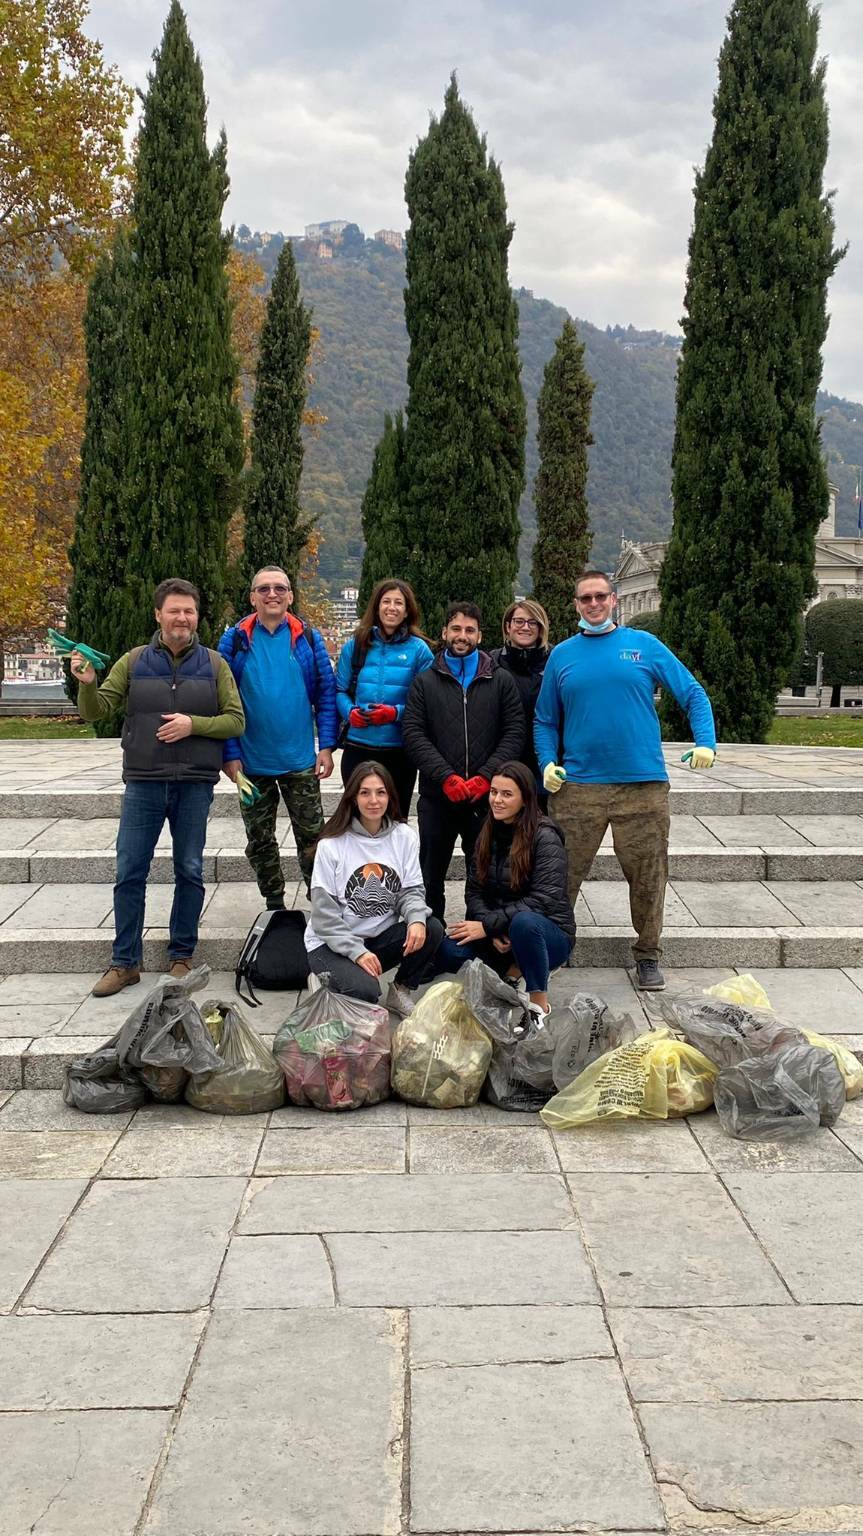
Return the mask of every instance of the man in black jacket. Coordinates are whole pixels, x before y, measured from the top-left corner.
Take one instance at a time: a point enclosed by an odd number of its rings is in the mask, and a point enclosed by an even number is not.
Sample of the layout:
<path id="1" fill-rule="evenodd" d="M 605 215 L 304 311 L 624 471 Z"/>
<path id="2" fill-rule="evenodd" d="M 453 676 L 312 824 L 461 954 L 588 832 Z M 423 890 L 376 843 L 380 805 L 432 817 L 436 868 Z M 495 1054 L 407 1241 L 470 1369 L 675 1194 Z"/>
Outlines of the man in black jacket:
<path id="1" fill-rule="evenodd" d="M 491 777 L 503 762 L 521 757 L 525 739 L 525 720 L 517 686 L 510 674 L 496 666 L 489 654 L 478 649 L 482 637 L 480 609 L 473 603 L 460 601 L 449 604 L 442 634 L 444 646 L 431 667 L 415 678 L 405 704 L 402 724 L 404 749 L 419 771 L 419 801 L 420 861 L 428 902 L 434 915 L 443 921 L 445 905 L 444 883 L 456 841 L 460 837 L 467 867 L 486 811 Z"/>

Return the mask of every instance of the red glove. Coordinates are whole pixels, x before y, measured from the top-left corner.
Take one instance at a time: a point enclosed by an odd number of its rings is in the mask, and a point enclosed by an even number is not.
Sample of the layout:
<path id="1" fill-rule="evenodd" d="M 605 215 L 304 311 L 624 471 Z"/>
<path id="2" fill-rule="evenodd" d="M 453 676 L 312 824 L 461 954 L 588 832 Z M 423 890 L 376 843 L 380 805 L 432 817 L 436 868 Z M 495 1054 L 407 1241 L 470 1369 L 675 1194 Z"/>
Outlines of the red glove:
<path id="1" fill-rule="evenodd" d="M 397 710 L 394 706 L 381 704 L 370 706 L 366 711 L 366 719 L 368 724 L 376 726 L 397 721 Z"/>
<path id="2" fill-rule="evenodd" d="M 470 797 L 470 791 L 466 782 L 463 778 L 455 774 L 451 774 L 443 781 L 442 788 L 444 793 L 451 802 L 467 801 Z"/>
<path id="3" fill-rule="evenodd" d="M 350 725 L 356 728 L 365 728 L 369 722 L 365 710 L 360 708 L 355 707 L 350 710 L 348 720 Z"/>
<path id="4" fill-rule="evenodd" d="M 476 775 L 465 781 L 469 797 L 472 801 L 477 801 L 488 793 L 490 789 L 490 782 L 484 777 L 480 775 Z"/>

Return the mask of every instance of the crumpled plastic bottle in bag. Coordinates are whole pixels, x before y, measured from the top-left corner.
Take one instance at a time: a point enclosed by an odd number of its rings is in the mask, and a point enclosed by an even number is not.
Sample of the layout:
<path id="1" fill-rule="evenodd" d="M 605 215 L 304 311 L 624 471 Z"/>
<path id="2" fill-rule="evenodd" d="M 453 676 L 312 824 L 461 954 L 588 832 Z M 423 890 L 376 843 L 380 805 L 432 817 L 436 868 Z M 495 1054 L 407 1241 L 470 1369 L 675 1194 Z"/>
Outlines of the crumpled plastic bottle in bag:
<path id="1" fill-rule="evenodd" d="M 461 981 L 441 981 L 431 986 L 408 1017 L 400 1022 L 393 1033 L 391 1079 L 393 1091 L 406 1102 L 443 1109 L 466 1107 L 476 1103 L 488 1070 L 492 1051 L 491 1039 L 469 1008 Z"/>
<path id="2" fill-rule="evenodd" d="M 265 1112 L 281 1106 L 285 1098 L 285 1084 L 282 1071 L 272 1052 L 234 1003 L 209 1000 L 200 1005 L 204 1022 L 213 1040 L 220 1062 L 219 1068 L 206 1075 L 190 1080 L 185 1093 L 186 1102 L 201 1111 L 217 1114 L 249 1114 Z"/>
<path id="3" fill-rule="evenodd" d="M 832 1126 L 839 1119 L 845 1102 L 845 1085 L 837 1063 L 828 1051 L 805 1043 L 788 1045 L 722 1068 L 714 1085 L 714 1100 L 722 1129 L 732 1138 L 748 1140 L 792 1140 L 821 1126 Z"/>

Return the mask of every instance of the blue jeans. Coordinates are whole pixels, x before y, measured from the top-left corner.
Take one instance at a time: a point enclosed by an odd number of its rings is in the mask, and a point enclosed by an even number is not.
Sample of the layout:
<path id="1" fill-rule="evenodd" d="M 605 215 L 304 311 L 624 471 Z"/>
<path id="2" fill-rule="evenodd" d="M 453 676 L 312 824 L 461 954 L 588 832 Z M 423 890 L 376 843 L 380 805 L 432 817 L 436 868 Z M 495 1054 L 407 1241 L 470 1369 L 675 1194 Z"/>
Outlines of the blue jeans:
<path id="1" fill-rule="evenodd" d="M 115 937 L 112 954 L 112 965 L 137 968 L 142 964 L 146 885 L 154 850 L 166 819 L 171 831 L 175 883 L 174 898 L 170 918 L 169 953 L 171 960 L 192 957 L 197 941 L 199 920 L 204 900 L 203 856 L 208 814 L 213 795 L 213 785 L 205 782 L 133 781 L 126 785 L 116 846 L 116 883 L 114 887 Z"/>
<path id="2" fill-rule="evenodd" d="M 503 954 L 496 950 L 490 938 L 461 945 L 447 936 L 442 942 L 436 956 L 435 967 L 437 972 L 456 972 L 466 960 L 478 957 L 502 975 L 514 960 L 523 975 L 526 988 L 529 993 L 546 991 L 550 971 L 564 965 L 570 954 L 573 942 L 560 927 L 539 913 L 524 908 L 513 917 L 507 936 L 512 948 Z"/>

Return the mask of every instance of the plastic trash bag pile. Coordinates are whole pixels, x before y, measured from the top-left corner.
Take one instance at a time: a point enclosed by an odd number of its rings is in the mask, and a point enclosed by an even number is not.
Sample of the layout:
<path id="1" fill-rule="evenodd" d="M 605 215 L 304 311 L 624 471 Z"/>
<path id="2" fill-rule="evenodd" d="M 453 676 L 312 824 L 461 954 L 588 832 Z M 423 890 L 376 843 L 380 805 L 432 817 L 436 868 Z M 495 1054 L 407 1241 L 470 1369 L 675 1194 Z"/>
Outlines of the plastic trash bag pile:
<path id="1" fill-rule="evenodd" d="M 303 1002 L 279 1029 L 272 1050 L 286 1081 L 290 1102 L 326 1110 L 355 1109 L 387 1099 L 390 1091 L 390 1031 L 388 1010 L 329 990 L 324 977 L 324 986 Z"/>

